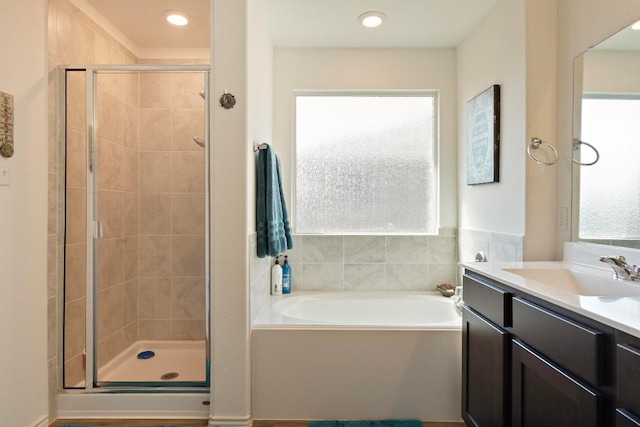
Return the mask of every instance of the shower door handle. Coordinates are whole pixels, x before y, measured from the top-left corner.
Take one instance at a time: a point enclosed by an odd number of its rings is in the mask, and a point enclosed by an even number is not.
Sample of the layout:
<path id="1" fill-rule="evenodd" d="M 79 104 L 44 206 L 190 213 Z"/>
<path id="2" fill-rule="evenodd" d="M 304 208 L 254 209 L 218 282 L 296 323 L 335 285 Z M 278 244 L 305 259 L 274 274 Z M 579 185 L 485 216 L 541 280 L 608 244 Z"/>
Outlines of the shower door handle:
<path id="1" fill-rule="evenodd" d="M 102 221 L 97 220 L 99 221 L 93 221 L 93 228 L 94 230 L 93 235 L 94 239 L 99 239 L 104 237 L 104 233 Z"/>

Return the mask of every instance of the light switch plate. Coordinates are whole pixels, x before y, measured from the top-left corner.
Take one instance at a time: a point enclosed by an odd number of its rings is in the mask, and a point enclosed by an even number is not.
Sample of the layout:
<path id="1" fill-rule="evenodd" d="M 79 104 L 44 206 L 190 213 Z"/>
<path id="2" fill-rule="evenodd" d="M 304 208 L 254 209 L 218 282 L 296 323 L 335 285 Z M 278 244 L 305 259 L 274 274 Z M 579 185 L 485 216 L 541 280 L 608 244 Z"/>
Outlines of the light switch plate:
<path id="1" fill-rule="evenodd" d="M 0 185 L 5 186 L 9 186 L 10 184 L 10 161 L 1 157 L 0 158 Z"/>

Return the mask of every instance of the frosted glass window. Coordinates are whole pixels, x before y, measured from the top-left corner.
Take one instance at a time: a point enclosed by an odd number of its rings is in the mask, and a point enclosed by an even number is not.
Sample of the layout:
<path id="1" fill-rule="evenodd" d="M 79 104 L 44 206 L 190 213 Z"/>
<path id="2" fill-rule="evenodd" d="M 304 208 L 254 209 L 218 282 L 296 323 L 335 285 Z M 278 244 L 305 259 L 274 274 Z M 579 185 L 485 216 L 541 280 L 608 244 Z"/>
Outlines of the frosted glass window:
<path id="1" fill-rule="evenodd" d="M 640 169 L 638 165 L 640 152 L 640 99 L 611 99 L 596 98 L 582 100 L 582 122 L 581 139 L 595 146 L 600 151 L 600 159 L 595 165 L 580 167 L 579 239 L 640 239 L 640 192 Z M 594 158 L 589 148 L 583 145 L 581 149 L 582 162 L 591 162 Z"/>
<path id="2" fill-rule="evenodd" d="M 296 133 L 295 232 L 313 234 L 399 234 L 404 233 L 435 234 L 437 225 L 436 146 L 435 133 L 436 93 L 415 95 L 374 96 L 354 95 L 296 95 Z"/>

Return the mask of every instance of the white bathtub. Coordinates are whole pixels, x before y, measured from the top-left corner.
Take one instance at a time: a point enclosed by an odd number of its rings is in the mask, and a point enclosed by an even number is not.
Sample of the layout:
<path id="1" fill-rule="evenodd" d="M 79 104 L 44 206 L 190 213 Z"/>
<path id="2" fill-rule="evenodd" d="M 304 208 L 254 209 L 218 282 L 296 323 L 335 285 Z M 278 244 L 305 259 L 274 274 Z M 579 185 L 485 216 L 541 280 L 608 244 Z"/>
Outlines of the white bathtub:
<path id="1" fill-rule="evenodd" d="M 271 297 L 254 322 L 252 330 L 252 414 L 255 419 L 273 420 L 418 418 L 423 421 L 460 421 L 461 353 L 461 319 L 452 302 L 438 293 L 410 292 L 333 292 L 329 293 L 298 293 L 281 297 Z"/>

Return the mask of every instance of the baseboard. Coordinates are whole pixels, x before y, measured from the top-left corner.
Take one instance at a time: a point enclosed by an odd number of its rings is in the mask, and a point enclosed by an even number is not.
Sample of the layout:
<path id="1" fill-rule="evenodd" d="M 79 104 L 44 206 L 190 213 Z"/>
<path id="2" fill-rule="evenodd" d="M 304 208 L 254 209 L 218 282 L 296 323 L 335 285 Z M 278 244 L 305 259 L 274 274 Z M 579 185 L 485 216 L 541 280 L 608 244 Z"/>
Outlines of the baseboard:
<path id="1" fill-rule="evenodd" d="M 211 415 L 209 419 L 209 427 L 252 427 L 252 419 L 250 415 L 247 416 L 231 417 L 215 416 Z"/>
<path id="2" fill-rule="evenodd" d="M 44 417 L 33 425 L 33 427 L 48 427 L 49 423 L 49 421 L 48 416 L 46 416 Z"/>

